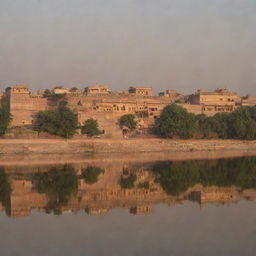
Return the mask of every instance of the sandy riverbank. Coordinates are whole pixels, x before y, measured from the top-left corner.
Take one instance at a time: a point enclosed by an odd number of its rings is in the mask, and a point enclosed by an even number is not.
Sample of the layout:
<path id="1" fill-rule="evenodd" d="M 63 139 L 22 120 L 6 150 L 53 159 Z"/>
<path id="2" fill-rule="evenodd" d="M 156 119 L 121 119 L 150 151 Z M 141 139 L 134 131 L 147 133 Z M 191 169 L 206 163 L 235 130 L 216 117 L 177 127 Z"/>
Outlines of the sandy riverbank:
<path id="1" fill-rule="evenodd" d="M 256 154 L 256 141 L 226 140 L 189 140 L 159 139 L 152 138 L 148 139 L 120 139 L 116 140 L 112 139 L 73 139 L 69 140 L 57 139 L 32 139 L 28 140 L 24 139 L 0 139 L 0 155 L 12 155 L 51 154 L 81 154 L 104 153 L 128 153 L 151 152 L 167 153 L 188 152 L 194 152 L 207 154 L 215 152 L 241 152 L 245 153 Z"/>

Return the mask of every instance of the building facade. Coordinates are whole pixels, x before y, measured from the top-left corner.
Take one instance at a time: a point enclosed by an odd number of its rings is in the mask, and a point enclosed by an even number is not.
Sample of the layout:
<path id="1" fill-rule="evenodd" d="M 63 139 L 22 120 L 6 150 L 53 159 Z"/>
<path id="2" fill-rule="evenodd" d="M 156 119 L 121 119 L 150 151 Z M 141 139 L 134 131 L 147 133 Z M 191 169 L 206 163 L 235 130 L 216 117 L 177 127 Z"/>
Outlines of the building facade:
<path id="1" fill-rule="evenodd" d="M 31 93 L 28 86 L 22 85 L 9 86 L 1 97 L 5 96 L 8 102 L 10 111 L 12 115 L 11 127 L 19 126 L 34 125 L 36 114 L 40 111 L 57 108 L 58 104 L 61 100 L 65 100 L 70 108 L 77 114 L 79 123 L 83 124 L 85 120 L 92 118 L 97 119 L 100 127 L 105 130 L 109 130 L 114 134 L 117 130 L 118 119 L 125 114 L 133 114 L 137 117 L 143 117 L 142 123 L 146 128 L 153 124 L 155 119 L 158 118 L 163 108 L 169 104 L 176 102 L 190 112 L 196 114 L 205 114 L 209 116 L 219 112 L 229 112 L 233 111 L 240 106 L 256 105 L 256 97 L 248 96 L 241 99 L 236 93 L 229 92 L 227 89 L 218 89 L 213 92 L 206 92 L 199 89 L 194 95 L 186 96 L 180 94 L 173 90 L 167 90 L 166 93 L 155 96 L 152 95 L 152 88 L 144 87 L 130 87 L 128 91 L 120 92 L 111 92 L 107 86 L 99 85 L 86 87 L 83 91 L 79 89 L 60 89 L 56 92 L 56 88 L 51 90 L 50 96 L 46 96 L 42 89 L 36 94 Z M 184 99 L 188 99 L 186 102 Z"/>

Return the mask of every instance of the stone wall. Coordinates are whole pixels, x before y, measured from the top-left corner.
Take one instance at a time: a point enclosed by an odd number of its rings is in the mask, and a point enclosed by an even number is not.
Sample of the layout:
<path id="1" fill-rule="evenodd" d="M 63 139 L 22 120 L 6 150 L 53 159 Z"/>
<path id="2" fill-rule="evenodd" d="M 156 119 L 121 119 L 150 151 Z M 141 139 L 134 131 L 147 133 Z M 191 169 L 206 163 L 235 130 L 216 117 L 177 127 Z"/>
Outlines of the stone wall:
<path id="1" fill-rule="evenodd" d="M 0 155 L 17 154 L 71 154 L 94 153 L 120 153 L 151 152 L 197 152 L 219 152 L 231 151 L 238 152 L 256 152 L 256 141 L 223 140 L 190 140 L 146 139 L 90 139 L 73 139 L 69 140 L 59 139 L 29 139 L 9 140 L 0 140 Z"/>
<path id="2" fill-rule="evenodd" d="M 108 92 L 107 87 L 103 87 L 107 90 L 105 94 L 99 93 L 82 93 L 80 90 L 79 93 L 68 93 L 61 99 L 67 101 L 70 108 L 78 114 L 78 122 L 82 125 L 87 118 L 94 118 L 98 120 L 101 129 L 106 131 L 109 137 L 119 137 L 117 122 L 120 117 L 125 114 L 134 114 L 138 116 L 142 112 L 147 112 L 148 118 L 142 122 L 145 126 L 145 128 L 149 127 L 160 114 L 164 107 L 176 101 L 180 97 L 177 93 L 173 91 L 167 96 L 151 96 L 150 92 L 148 96 L 128 92 L 116 93 Z M 27 86 L 12 86 L 6 89 L 6 94 L 13 119 L 10 126 L 16 126 L 33 125 L 35 121 L 35 116 L 38 111 L 49 109 L 55 109 L 58 105 L 59 100 L 52 98 L 44 98 L 42 94 L 32 95 Z M 200 91 L 190 97 L 190 103 L 185 103 L 179 104 L 190 112 L 196 114 L 205 114 L 211 116 L 219 112 L 229 112 L 237 109 L 236 102 L 237 95 L 224 90 L 219 90 L 209 93 Z M 151 88 L 144 88 L 134 88 L 134 90 L 148 90 Z M 101 88 L 100 86 L 95 86 Z"/>

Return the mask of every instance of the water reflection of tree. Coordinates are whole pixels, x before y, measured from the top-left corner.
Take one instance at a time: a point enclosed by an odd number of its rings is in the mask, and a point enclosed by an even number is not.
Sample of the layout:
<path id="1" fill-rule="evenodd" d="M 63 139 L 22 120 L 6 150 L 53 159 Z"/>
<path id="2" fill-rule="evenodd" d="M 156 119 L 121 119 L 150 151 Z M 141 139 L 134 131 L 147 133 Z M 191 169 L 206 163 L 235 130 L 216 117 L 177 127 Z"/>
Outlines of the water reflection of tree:
<path id="1" fill-rule="evenodd" d="M 159 182 L 166 193 L 172 195 L 179 195 L 187 190 L 197 184 L 201 184 L 204 186 L 215 186 L 224 187 L 237 186 L 242 188 L 240 189 L 245 189 L 256 188 L 256 158 L 252 157 L 247 157 L 243 158 L 232 159 L 224 160 L 226 159 L 211 161 L 186 161 L 162 163 L 154 165 L 152 169 L 156 176 L 156 181 Z"/>
<path id="2" fill-rule="evenodd" d="M 104 173 L 104 170 L 98 167 L 94 166 L 88 166 L 87 168 L 83 169 L 82 168 L 81 178 L 85 180 L 84 181 L 88 184 L 93 184 L 97 182 L 98 182 L 98 178 L 100 174 Z"/>
<path id="3" fill-rule="evenodd" d="M 121 188 L 126 189 L 130 189 L 134 188 L 136 180 L 137 180 L 137 176 L 135 174 L 131 174 L 127 177 L 121 177 L 120 182 L 120 184 Z"/>
<path id="4" fill-rule="evenodd" d="M 45 210 L 49 213 L 53 210 L 54 214 L 61 214 L 61 206 L 66 205 L 71 195 L 76 193 L 78 188 L 78 177 L 75 170 L 68 165 L 66 165 L 60 168 L 56 167 L 52 168 L 50 171 L 43 173 L 38 173 L 34 175 L 35 188 L 39 193 L 43 193 L 47 195 L 49 199 L 49 202 Z"/>
<path id="5" fill-rule="evenodd" d="M 10 199 L 11 187 L 6 174 L 4 168 L 0 168 L 0 201 L 4 207 L 9 208 L 10 203 Z"/>

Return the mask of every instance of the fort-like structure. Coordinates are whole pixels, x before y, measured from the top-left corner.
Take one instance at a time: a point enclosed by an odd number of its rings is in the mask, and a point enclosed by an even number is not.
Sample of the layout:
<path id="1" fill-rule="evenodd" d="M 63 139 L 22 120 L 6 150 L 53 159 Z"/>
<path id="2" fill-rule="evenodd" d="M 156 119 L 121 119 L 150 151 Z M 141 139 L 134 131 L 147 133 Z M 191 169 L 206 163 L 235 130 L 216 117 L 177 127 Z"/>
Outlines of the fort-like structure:
<path id="1" fill-rule="evenodd" d="M 130 87 L 127 91 L 113 92 L 105 85 L 98 85 L 86 87 L 82 90 L 75 88 L 67 89 L 59 87 L 49 90 L 39 90 L 36 94 L 32 94 L 28 86 L 22 85 L 15 85 L 7 88 L 4 93 L 0 93 L 0 98 L 6 97 L 12 117 L 11 127 L 24 126 L 30 126 L 35 124 L 35 116 L 40 111 L 56 108 L 61 100 L 65 100 L 70 108 L 77 114 L 79 123 L 82 124 L 86 119 L 91 118 L 97 119 L 101 128 L 111 135 L 117 133 L 117 122 L 120 117 L 125 114 L 133 114 L 137 117 L 139 125 L 144 128 L 148 128 L 160 114 L 163 108 L 169 104 L 176 102 L 186 109 L 190 112 L 197 114 L 203 113 L 209 116 L 219 112 L 230 112 L 241 106 L 251 106 L 256 105 L 256 97 L 248 95 L 244 97 L 240 97 L 235 93 L 230 92 L 226 89 L 218 89 L 212 92 L 206 92 L 199 89 L 195 94 L 189 95 L 183 95 L 178 93 L 174 90 L 169 90 L 156 96 L 153 96 L 152 88 L 148 87 Z"/>

